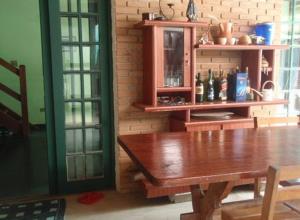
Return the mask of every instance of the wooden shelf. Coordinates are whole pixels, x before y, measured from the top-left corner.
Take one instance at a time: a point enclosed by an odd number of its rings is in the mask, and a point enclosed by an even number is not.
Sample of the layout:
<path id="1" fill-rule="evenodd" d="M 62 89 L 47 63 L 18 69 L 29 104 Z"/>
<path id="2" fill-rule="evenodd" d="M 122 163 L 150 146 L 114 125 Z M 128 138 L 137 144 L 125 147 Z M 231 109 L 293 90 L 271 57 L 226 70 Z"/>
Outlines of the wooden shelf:
<path id="1" fill-rule="evenodd" d="M 143 28 L 149 26 L 157 26 L 174 27 L 208 27 L 208 23 L 204 22 L 196 22 L 178 21 L 169 21 L 151 20 L 145 20 L 140 22 L 135 25 L 135 28 Z"/>
<path id="2" fill-rule="evenodd" d="M 173 111 L 194 110 L 204 110 L 215 109 L 234 108 L 245 107 L 263 105 L 288 104 L 288 100 L 276 99 L 278 100 L 268 101 L 247 101 L 243 102 L 225 101 L 206 102 L 199 104 L 191 104 L 191 103 L 179 105 L 160 105 L 154 106 L 146 105 L 138 103 L 134 103 L 133 105 L 138 108 L 141 109 L 146 112 L 160 112 Z"/>
<path id="3" fill-rule="evenodd" d="M 202 118 L 197 119 L 196 117 L 192 117 L 190 121 L 191 122 L 185 122 L 185 125 L 188 126 L 196 125 L 209 124 L 213 123 L 215 124 L 222 123 L 222 124 L 226 123 L 243 122 L 252 122 L 253 120 L 253 118 L 241 116 L 239 115 L 234 115 L 227 119 L 226 118 L 222 119 L 218 119 L 214 118 L 210 119 L 205 118 L 201 119 Z"/>
<path id="4" fill-rule="evenodd" d="M 205 50 L 266 50 L 283 49 L 287 49 L 290 47 L 287 45 L 206 45 L 196 44 L 195 47 L 196 49 Z"/>
<path id="5" fill-rule="evenodd" d="M 190 87 L 159 87 L 161 88 L 157 88 L 157 92 L 161 93 L 174 92 L 189 92 L 193 89 Z"/>

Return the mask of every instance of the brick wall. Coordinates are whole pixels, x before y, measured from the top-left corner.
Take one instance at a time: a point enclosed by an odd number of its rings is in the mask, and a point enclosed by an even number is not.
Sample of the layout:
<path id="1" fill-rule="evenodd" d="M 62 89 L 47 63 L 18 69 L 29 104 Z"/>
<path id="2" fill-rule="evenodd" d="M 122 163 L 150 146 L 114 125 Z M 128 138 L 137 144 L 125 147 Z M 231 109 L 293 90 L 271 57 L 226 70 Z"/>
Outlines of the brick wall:
<path id="1" fill-rule="evenodd" d="M 141 20 L 143 12 L 158 12 L 158 0 L 116 0 L 113 2 L 114 40 L 115 85 L 116 91 L 115 104 L 117 126 L 116 131 L 117 134 L 125 134 L 142 133 L 164 131 L 168 129 L 168 113 L 145 113 L 132 107 L 132 103 L 142 99 L 142 73 L 143 69 L 142 50 L 142 34 L 141 30 L 134 29 L 132 26 Z M 199 20 L 210 22 L 207 16 L 212 15 L 223 21 L 231 19 L 235 24 L 234 31 L 234 36 L 238 37 L 246 33 L 251 32 L 251 26 L 259 22 L 272 21 L 277 23 L 277 33 L 279 33 L 280 29 L 279 20 L 280 22 L 281 0 L 195 0 L 199 10 Z M 240 57 L 238 52 L 222 51 L 204 51 L 202 52 L 197 52 L 197 69 L 204 71 L 210 68 L 217 70 L 221 68 L 228 70 L 235 67 L 240 64 Z M 124 151 L 118 146 L 116 146 L 116 154 L 117 186 L 118 190 L 122 191 L 137 190 L 137 184 L 133 182 L 132 175 L 136 169 Z M 169 2 L 175 3 L 175 20 L 185 20 L 185 12 L 188 0 L 162 0 L 164 5 Z M 252 113 L 254 115 L 268 115 L 274 113 L 274 107 L 255 107 Z M 278 40 L 279 34 L 275 34 Z M 169 10 L 165 10 L 167 15 Z"/>

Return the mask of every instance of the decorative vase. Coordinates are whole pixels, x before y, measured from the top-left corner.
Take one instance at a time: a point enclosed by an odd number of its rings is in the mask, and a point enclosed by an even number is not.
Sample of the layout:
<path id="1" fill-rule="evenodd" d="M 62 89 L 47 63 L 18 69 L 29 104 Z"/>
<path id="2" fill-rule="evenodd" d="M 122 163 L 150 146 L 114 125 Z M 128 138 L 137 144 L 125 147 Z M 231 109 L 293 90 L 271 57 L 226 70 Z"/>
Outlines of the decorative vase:
<path id="1" fill-rule="evenodd" d="M 194 4 L 194 0 L 189 0 L 188 7 L 187 6 L 186 17 L 189 19 L 187 20 L 191 22 L 193 21 L 197 21 L 198 16 L 197 13 L 198 12 L 195 2 Z"/>

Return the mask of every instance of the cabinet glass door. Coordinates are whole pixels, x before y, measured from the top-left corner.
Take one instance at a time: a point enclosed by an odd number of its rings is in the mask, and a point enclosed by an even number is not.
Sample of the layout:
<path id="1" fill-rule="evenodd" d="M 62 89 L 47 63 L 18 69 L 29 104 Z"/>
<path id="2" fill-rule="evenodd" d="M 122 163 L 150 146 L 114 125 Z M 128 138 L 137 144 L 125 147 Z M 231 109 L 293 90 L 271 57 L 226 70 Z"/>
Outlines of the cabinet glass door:
<path id="1" fill-rule="evenodd" d="M 108 42 L 107 16 L 105 8 L 107 4 L 104 0 L 57 0 L 53 3 L 59 11 L 51 15 L 56 15 L 60 30 L 59 35 L 59 43 L 54 42 L 53 51 L 57 56 L 61 57 L 61 67 L 55 67 L 54 76 L 55 83 L 61 83 L 63 89 L 54 91 L 55 95 L 56 113 L 61 120 L 56 120 L 57 128 L 58 166 L 59 185 L 60 191 L 85 191 L 93 189 L 98 189 L 102 186 L 109 185 L 112 179 L 112 161 L 110 135 L 111 130 L 109 94 L 109 73 L 107 65 L 109 63 Z"/>
<path id="2" fill-rule="evenodd" d="M 164 60 L 164 86 L 167 87 L 178 87 L 183 86 L 184 82 L 184 29 L 182 28 L 165 28 L 163 32 L 163 38 Z"/>

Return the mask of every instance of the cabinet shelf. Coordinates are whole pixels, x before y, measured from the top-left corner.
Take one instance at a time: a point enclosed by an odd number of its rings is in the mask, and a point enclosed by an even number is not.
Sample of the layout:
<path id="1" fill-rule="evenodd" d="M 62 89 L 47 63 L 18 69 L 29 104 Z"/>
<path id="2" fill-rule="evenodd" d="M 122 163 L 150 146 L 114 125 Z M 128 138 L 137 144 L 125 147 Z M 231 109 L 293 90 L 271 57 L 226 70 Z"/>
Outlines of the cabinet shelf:
<path id="1" fill-rule="evenodd" d="M 145 20 L 140 22 L 135 25 L 135 28 L 141 28 L 149 26 L 169 27 L 207 27 L 208 25 L 208 23 L 204 22 L 195 22 L 177 21 L 167 21 L 149 20 Z"/>
<path id="2" fill-rule="evenodd" d="M 138 103 L 134 103 L 133 105 L 138 108 L 141 109 L 146 112 L 163 112 L 172 111 L 193 110 L 201 110 L 218 109 L 233 108 L 246 107 L 262 105 L 269 105 L 284 104 L 288 104 L 288 100 L 278 99 L 271 101 L 248 101 L 242 102 L 226 101 L 222 101 L 206 102 L 199 104 L 190 104 L 192 103 L 177 105 L 162 105 L 162 104 L 155 106 L 146 105 Z"/>
<path id="3" fill-rule="evenodd" d="M 157 92 L 160 93 L 176 92 L 189 92 L 193 89 L 190 87 L 159 87 L 158 89 L 157 87 Z"/>
<path id="4" fill-rule="evenodd" d="M 237 102 L 233 101 L 216 101 L 212 102 L 196 103 L 195 75 L 197 71 L 197 50 L 216 51 L 232 51 L 241 52 L 237 55 L 241 58 L 240 66 L 243 71 L 248 67 L 249 78 L 253 89 L 260 90 L 265 81 L 270 80 L 274 81 L 274 71 L 276 59 L 276 51 L 288 49 L 289 45 L 203 45 L 198 43 L 197 38 L 197 28 L 202 27 L 207 27 L 208 23 L 177 21 L 154 21 L 144 20 L 134 26 L 143 29 L 143 57 L 144 61 L 143 66 L 143 98 L 139 103 L 135 103 L 134 106 L 146 112 L 170 112 L 170 124 L 169 126 L 171 131 L 185 131 L 190 129 L 184 123 L 192 123 L 190 120 L 191 111 L 232 111 L 237 117 L 220 122 L 218 126 L 202 124 L 198 126 L 191 126 L 193 130 L 226 129 L 230 129 L 246 127 L 254 127 L 250 117 L 251 113 L 251 106 L 275 105 L 288 104 L 288 100 L 261 101 L 259 98 L 254 101 Z M 180 70 L 182 72 L 183 80 L 181 87 L 163 87 L 169 83 L 165 83 L 165 70 L 171 68 L 176 69 L 178 64 L 177 58 L 184 62 Z M 172 62 L 166 58 L 165 52 L 175 49 L 179 51 L 175 59 L 173 54 L 169 53 L 173 59 Z M 262 59 L 264 56 L 268 62 L 269 66 L 267 70 L 262 68 Z M 178 97 L 182 98 L 179 102 L 184 99 L 187 102 L 183 104 L 175 104 Z M 169 42 L 175 42 L 180 39 L 180 43 L 176 42 L 176 47 L 171 47 Z M 168 98 L 163 96 L 168 96 L 173 104 L 163 102 Z M 169 32 L 175 32 L 171 36 Z M 176 27 L 171 29 L 168 27 Z M 266 72 L 269 74 L 262 74 Z"/>
<path id="5" fill-rule="evenodd" d="M 194 126 L 206 124 L 211 124 L 211 123 L 215 124 L 222 123 L 222 124 L 227 123 L 233 123 L 237 122 L 241 123 L 246 122 L 253 122 L 253 118 L 241 116 L 239 115 L 234 115 L 227 119 L 198 119 L 192 118 L 189 122 L 185 122 L 185 125 L 188 126 Z"/>
<path id="6" fill-rule="evenodd" d="M 287 45 L 206 45 L 196 44 L 195 47 L 196 49 L 203 50 L 268 50 L 283 49 L 287 49 L 290 47 Z"/>

